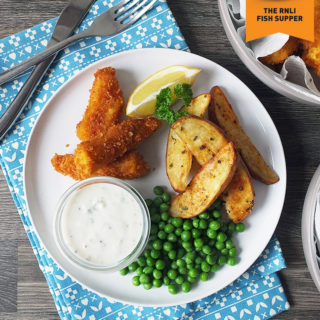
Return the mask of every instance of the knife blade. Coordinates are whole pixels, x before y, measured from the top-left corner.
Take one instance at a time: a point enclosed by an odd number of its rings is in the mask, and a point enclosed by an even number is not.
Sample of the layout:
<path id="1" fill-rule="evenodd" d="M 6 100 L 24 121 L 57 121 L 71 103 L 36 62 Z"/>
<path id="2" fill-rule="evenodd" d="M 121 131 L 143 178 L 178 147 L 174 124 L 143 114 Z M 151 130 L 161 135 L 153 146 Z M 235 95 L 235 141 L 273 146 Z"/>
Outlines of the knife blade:
<path id="1" fill-rule="evenodd" d="M 36 66 L 6 111 L 0 119 L 0 140 L 2 139 L 18 118 L 29 100 L 34 91 L 56 56 L 56 54 Z M 91 7 L 95 0 L 70 0 L 66 7 L 64 8 L 59 17 L 50 40 L 47 46 L 51 46 L 56 43 L 69 37 L 73 33 L 75 29 L 81 22 Z"/>

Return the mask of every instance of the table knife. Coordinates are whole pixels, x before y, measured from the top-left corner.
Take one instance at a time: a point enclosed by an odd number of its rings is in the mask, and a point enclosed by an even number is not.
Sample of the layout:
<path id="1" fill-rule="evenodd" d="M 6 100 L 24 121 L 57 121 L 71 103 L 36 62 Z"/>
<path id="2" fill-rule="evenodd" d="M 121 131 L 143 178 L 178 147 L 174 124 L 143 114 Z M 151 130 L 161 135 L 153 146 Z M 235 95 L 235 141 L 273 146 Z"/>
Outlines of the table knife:
<path id="1" fill-rule="evenodd" d="M 36 66 L 6 111 L 0 119 L 0 141 L 15 122 L 20 115 L 24 107 L 25 107 L 34 91 L 56 56 L 56 54 Z M 81 22 L 86 15 L 95 0 L 70 0 L 67 6 L 63 10 L 60 15 L 57 22 L 51 38 L 48 44 L 48 47 L 69 37 L 73 33 L 75 29 Z"/>

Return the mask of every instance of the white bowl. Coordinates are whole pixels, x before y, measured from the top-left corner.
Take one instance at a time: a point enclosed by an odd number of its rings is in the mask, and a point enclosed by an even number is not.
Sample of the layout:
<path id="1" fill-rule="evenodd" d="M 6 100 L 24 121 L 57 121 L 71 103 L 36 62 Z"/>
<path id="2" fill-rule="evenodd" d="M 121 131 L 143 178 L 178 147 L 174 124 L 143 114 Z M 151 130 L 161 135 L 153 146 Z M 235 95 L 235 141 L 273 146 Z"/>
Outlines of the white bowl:
<path id="1" fill-rule="evenodd" d="M 318 263 L 317 258 L 315 240 L 315 214 L 316 204 L 320 188 L 320 165 L 314 175 L 310 183 L 305 199 L 303 208 L 302 223 L 302 235 L 303 247 L 306 260 L 309 270 L 313 280 L 319 291 L 320 291 L 320 267 Z"/>
<path id="2" fill-rule="evenodd" d="M 254 75 L 269 87 L 281 94 L 298 102 L 306 103 L 310 105 L 320 105 L 320 97 L 303 87 L 285 80 L 279 75 L 266 68 L 253 56 L 240 38 L 232 22 L 228 8 L 227 0 L 218 0 L 219 7 L 222 23 L 228 38 L 234 50 L 242 61 Z"/>

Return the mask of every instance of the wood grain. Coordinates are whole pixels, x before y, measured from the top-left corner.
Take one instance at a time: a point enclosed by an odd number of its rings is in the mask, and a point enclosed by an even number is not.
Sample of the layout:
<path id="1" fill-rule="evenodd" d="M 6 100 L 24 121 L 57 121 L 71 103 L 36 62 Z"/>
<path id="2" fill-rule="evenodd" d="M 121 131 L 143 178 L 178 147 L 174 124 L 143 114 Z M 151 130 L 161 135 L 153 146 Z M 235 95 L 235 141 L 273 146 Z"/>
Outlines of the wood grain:
<path id="1" fill-rule="evenodd" d="M 319 319 L 320 306 L 319 301 L 320 295 L 312 281 L 304 259 L 301 236 L 301 215 L 304 197 L 311 177 L 320 161 L 320 154 L 317 149 L 320 144 L 319 124 L 320 109 L 292 101 L 276 93 L 257 80 L 246 68 L 235 54 L 224 32 L 219 15 L 217 2 L 209 0 L 167 0 L 192 52 L 213 60 L 229 70 L 249 86 L 265 106 L 275 123 L 282 140 L 286 156 L 288 175 L 288 185 L 283 214 L 276 232 L 279 238 L 288 267 L 280 273 L 292 310 L 280 314 L 277 319 L 286 320 L 297 319 L 310 320 Z M 59 319 L 46 283 L 33 254 L 2 174 L 0 173 L 0 244 L 2 252 L 0 252 L 0 318 L 4 320 Z M 1 0 L 0 19 L 0 38 L 10 35 L 48 19 L 57 16 L 65 4 L 65 0 L 52 1 L 48 0 Z M 9 279 L 10 287 L 4 286 L 4 279 Z"/>

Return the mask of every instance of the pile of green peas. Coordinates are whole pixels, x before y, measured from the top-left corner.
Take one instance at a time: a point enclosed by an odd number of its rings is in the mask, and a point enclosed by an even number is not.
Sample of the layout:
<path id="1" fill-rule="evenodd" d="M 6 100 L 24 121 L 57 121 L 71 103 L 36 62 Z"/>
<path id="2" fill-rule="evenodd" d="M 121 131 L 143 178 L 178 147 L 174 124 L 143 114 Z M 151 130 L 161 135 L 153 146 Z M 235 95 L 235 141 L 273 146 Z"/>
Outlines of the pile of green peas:
<path id="1" fill-rule="evenodd" d="M 203 212 L 198 216 L 190 219 L 174 218 L 168 214 L 169 204 L 171 198 L 169 194 L 164 191 L 162 187 L 156 186 L 153 190 L 157 197 L 152 200 L 148 199 L 145 200 L 150 212 L 151 220 L 151 226 L 150 237 L 145 251 L 137 260 L 124 269 L 120 270 L 120 275 L 126 275 L 130 272 L 136 272 L 132 279 L 132 284 L 136 286 L 142 285 L 147 291 L 153 287 L 159 287 L 166 285 L 170 294 L 177 294 L 180 287 L 182 292 L 189 292 L 193 283 L 199 279 L 206 282 L 211 274 L 218 271 L 220 267 L 226 264 L 233 266 L 237 264 L 237 250 L 232 241 L 232 236 L 234 232 L 242 232 L 246 229 L 243 223 L 236 224 L 231 221 L 227 222 L 223 221 L 221 217 L 221 201 L 218 200 L 213 203 L 210 208 Z"/>

